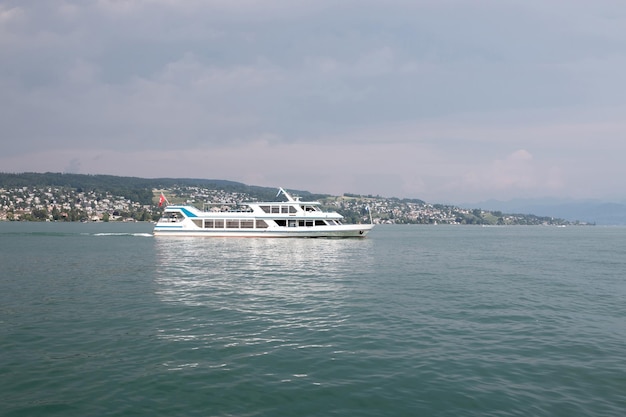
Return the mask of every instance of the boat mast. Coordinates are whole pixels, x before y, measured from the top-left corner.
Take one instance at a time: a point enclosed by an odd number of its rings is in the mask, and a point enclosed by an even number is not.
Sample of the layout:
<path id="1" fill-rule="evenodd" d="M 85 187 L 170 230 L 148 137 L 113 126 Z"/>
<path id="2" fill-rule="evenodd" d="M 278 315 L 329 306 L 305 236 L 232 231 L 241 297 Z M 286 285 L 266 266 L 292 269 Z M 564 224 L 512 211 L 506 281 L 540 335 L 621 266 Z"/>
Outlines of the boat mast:
<path id="1" fill-rule="evenodd" d="M 285 195 L 289 202 L 294 202 L 297 200 L 294 200 L 292 196 L 285 191 L 282 187 L 279 188 L 279 192 L 277 194 L 277 198 L 281 193 Z"/>

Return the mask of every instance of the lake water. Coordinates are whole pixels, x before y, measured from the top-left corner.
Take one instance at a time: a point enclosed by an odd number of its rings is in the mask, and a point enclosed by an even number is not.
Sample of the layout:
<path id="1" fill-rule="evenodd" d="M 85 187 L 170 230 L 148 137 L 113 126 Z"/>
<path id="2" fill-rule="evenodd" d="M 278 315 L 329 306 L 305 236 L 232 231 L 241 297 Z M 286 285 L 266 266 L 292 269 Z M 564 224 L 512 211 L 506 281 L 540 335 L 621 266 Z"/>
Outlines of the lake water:
<path id="1" fill-rule="evenodd" d="M 84 224 L 0 223 L 0 416 L 532 416 L 622 416 L 626 414 L 626 227 L 575 227 L 377 226 L 366 239 L 244 239 L 152 237 L 150 224 L 116 223 Z"/>

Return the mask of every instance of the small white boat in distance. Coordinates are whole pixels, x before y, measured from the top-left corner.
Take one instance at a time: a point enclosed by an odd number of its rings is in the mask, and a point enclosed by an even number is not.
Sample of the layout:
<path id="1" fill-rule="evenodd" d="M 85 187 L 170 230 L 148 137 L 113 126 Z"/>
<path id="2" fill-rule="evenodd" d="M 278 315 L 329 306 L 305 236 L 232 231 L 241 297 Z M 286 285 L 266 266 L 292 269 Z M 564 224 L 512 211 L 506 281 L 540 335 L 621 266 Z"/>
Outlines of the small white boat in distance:
<path id="1" fill-rule="evenodd" d="M 195 236 L 218 237 L 300 237 L 304 238 L 321 237 L 365 237 L 374 226 L 370 220 L 370 224 L 342 224 L 343 216 L 336 212 L 323 211 L 319 202 L 303 202 L 288 193 L 281 187 L 277 196 L 283 194 L 287 200 L 282 202 L 247 202 L 225 209 L 223 204 L 215 205 L 209 210 L 200 210 L 190 205 L 168 205 L 154 228 L 154 236 Z"/>

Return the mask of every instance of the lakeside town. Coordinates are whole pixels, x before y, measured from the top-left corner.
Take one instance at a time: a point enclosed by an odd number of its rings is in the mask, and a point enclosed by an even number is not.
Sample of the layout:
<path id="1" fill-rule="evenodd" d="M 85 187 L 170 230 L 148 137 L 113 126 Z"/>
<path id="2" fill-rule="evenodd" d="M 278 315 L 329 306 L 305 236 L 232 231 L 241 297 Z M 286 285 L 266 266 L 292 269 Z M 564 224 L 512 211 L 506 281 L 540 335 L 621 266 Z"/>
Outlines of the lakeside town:
<path id="1" fill-rule="evenodd" d="M 217 207 L 244 201 L 260 201 L 258 197 L 246 192 L 190 186 L 176 186 L 152 189 L 152 201 L 143 202 L 106 191 L 68 187 L 51 186 L 0 187 L 0 221 L 80 221 L 84 222 L 133 221 L 157 221 L 164 209 L 159 204 L 159 198 L 162 192 L 166 196 L 170 203 L 194 205 L 200 208 L 207 203 Z M 317 199 L 327 208 L 333 209 L 343 215 L 347 223 L 363 223 L 372 221 L 376 224 L 464 224 L 497 225 L 560 225 L 583 224 L 549 217 L 542 217 L 529 214 L 507 214 L 497 211 L 487 211 L 479 209 L 468 209 L 448 205 L 427 203 L 419 200 L 345 194 L 341 196 L 324 196 Z"/>

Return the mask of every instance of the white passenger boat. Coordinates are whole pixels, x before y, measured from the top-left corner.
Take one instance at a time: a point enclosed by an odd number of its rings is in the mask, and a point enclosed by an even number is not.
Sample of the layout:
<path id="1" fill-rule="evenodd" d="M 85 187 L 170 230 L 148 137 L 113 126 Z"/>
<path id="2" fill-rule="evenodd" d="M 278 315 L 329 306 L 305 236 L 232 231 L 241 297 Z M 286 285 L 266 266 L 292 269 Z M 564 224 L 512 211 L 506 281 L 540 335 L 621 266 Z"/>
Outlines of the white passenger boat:
<path id="1" fill-rule="evenodd" d="M 282 202 L 248 202 L 226 208 L 221 204 L 216 208 L 200 210 L 190 205 L 168 205 L 165 209 L 163 215 L 154 228 L 154 236 L 196 236 L 229 237 L 365 237 L 373 227 L 370 216 L 370 224 L 342 224 L 343 216 L 336 212 L 323 211 L 319 202 L 304 202 L 280 188 L 278 195 L 283 194 L 287 200 Z"/>

